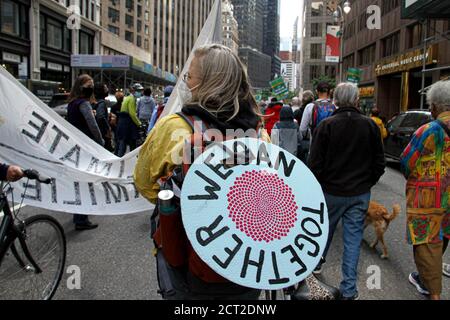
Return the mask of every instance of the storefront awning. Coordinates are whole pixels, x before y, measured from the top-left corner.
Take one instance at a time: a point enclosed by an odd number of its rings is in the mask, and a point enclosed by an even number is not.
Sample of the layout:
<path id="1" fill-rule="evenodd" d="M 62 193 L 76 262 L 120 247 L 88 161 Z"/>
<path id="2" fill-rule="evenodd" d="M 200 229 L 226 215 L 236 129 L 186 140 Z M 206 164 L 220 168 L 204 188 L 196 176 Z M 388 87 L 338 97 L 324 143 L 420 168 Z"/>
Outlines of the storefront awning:
<path id="1" fill-rule="evenodd" d="M 434 19 L 448 19 L 450 16 L 450 1 L 436 0 L 402 0 L 402 19 L 427 19 L 425 18 Z"/>
<path id="2" fill-rule="evenodd" d="M 153 78 L 159 82 L 166 84 L 170 84 L 174 85 L 178 79 L 172 74 L 164 71 L 140 60 L 126 55 L 111 55 L 107 56 L 95 55 L 71 55 L 71 67 L 73 68 L 93 70 L 111 70 L 134 71 Z"/>

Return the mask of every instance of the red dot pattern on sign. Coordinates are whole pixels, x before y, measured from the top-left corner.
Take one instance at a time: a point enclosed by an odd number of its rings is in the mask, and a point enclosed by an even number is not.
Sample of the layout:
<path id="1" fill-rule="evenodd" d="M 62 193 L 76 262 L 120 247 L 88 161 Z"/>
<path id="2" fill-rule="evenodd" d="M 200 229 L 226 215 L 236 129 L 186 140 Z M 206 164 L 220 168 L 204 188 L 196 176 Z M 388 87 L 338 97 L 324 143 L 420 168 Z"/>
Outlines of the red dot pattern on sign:
<path id="1" fill-rule="evenodd" d="M 283 180 L 276 175 L 263 171 L 256 171 L 247 172 L 237 179 L 227 195 L 229 204 L 228 208 L 230 217 L 236 224 L 237 228 L 255 241 L 269 243 L 275 240 L 280 240 L 287 236 L 297 221 L 297 211 L 299 208 L 295 201 L 295 197 L 291 188 L 285 184 Z"/>

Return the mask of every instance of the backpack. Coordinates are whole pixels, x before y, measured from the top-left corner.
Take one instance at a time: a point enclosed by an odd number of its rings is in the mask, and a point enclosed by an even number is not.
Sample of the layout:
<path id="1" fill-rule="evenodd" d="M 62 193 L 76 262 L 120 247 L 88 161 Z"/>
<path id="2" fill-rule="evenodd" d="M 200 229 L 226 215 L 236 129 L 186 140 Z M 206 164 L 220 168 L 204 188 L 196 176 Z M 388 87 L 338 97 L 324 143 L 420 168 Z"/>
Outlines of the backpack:
<path id="1" fill-rule="evenodd" d="M 311 132 L 314 133 L 314 131 L 319 125 L 322 121 L 332 116 L 333 114 L 336 110 L 337 109 L 335 105 L 329 100 L 320 100 L 322 101 L 318 101 L 314 102 L 314 106 L 312 114 L 312 119 Z"/>
<path id="2" fill-rule="evenodd" d="M 192 164 L 197 156 L 201 155 L 208 145 L 208 142 L 204 141 L 203 137 L 209 126 L 197 116 L 188 116 L 182 113 L 176 114 L 183 119 L 190 126 L 193 133 L 190 138 L 186 139 L 183 155 L 183 164 L 175 168 L 168 177 L 161 178 L 158 182 L 161 186 L 161 190 L 169 190 L 173 192 L 175 196 L 172 202 L 170 212 L 164 212 L 165 208 L 161 204 L 159 199 L 157 203 L 151 219 L 151 236 L 154 241 L 156 249 L 153 254 L 157 258 L 158 276 L 158 280 L 160 287 L 160 293 L 165 297 L 170 296 L 174 294 L 176 285 L 174 283 L 181 279 L 189 272 L 206 283 L 219 284 L 230 283 L 214 271 L 206 264 L 202 260 L 195 252 L 188 239 L 182 222 L 180 198 L 184 180 Z M 203 143 L 198 143 L 200 138 Z M 190 153 L 185 152 L 190 148 Z M 170 237 L 169 241 L 165 240 Z"/>

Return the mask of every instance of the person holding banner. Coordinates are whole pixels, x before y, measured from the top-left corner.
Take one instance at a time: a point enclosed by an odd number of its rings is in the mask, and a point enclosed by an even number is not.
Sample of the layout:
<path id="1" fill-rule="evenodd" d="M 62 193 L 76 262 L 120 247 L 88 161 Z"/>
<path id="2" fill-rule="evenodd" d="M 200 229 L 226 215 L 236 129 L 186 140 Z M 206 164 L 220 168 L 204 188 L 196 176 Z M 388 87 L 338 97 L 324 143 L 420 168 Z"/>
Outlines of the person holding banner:
<path id="1" fill-rule="evenodd" d="M 250 86 L 245 68 L 239 58 L 228 48 L 221 45 L 215 44 L 198 48 L 194 53 L 194 58 L 186 75 L 177 92 L 182 102 L 182 113 L 168 116 L 160 120 L 150 134 L 140 153 L 134 176 L 136 186 L 140 193 L 152 203 L 157 204 L 156 210 L 160 212 L 166 211 L 158 200 L 158 195 L 164 182 L 188 165 L 183 160 L 181 164 L 174 155 L 179 155 L 183 152 L 186 140 L 194 136 L 192 123 L 187 120 L 192 119 L 226 136 L 227 130 L 240 130 L 256 132 L 260 119 L 257 113 L 257 104 L 250 91 Z M 199 258 L 187 239 L 182 223 L 180 203 L 174 200 L 175 209 L 172 215 L 160 214 L 160 224 L 153 237 L 157 246 L 158 276 L 163 299 L 178 300 L 258 300 L 261 291 L 244 287 L 230 282 L 216 273 Z M 168 227 L 167 221 L 172 223 L 173 228 Z"/>
<path id="2" fill-rule="evenodd" d="M 69 97 L 67 120 L 71 124 L 100 145 L 104 146 L 105 142 L 102 137 L 102 135 L 93 112 L 92 104 L 95 103 L 94 90 L 94 80 L 88 75 L 81 75 L 76 80 Z M 83 215 L 75 214 L 73 220 L 75 225 L 75 229 L 79 231 L 96 229 L 99 226 L 90 222 L 87 215 Z"/>
<path id="3" fill-rule="evenodd" d="M 14 182 L 19 180 L 23 178 L 24 174 L 21 168 L 16 166 L 9 166 L 5 164 L 0 164 L 0 181 L 7 181 Z"/>

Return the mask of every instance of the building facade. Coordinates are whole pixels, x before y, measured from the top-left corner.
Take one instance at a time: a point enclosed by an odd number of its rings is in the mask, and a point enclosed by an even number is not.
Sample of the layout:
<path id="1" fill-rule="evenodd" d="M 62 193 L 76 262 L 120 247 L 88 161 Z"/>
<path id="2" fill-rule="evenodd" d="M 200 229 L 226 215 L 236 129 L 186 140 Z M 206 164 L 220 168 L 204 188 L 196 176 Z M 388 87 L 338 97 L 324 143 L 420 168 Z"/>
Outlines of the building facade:
<path id="1" fill-rule="evenodd" d="M 101 15 L 102 27 L 124 40 L 149 53 L 148 57 L 141 60 L 162 70 L 178 76 L 181 71 L 212 8 L 214 0 L 102 0 L 102 6 Z"/>
<path id="2" fill-rule="evenodd" d="M 295 57 L 294 52 L 284 51 L 280 51 L 281 65 L 281 75 L 283 78 L 289 91 L 294 92 L 298 89 L 297 84 L 297 75 L 298 71 L 297 66 L 298 65 L 294 60 Z"/>
<path id="3" fill-rule="evenodd" d="M 344 33 L 343 72 L 351 68 L 361 69 L 361 76 L 359 84 L 361 93 L 361 107 L 368 114 L 375 104 L 388 119 L 399 112 L 421 107 L 422 72 L 424 59 L 424 51 L 426 50 L 425 64 L 427 69 L 436 69 L 425 74 L 425 88 L 443 78 L 450 76 L 450 19 L 442 20 L 429 20 L 425 26 L 416 20 L 401 20 L 401 0 L 358 0 L 352 2 L 352 10 L 346 18 Z M 381 30 L 368 30 L 367 25 L 368 16 L 366 12 L 367 6 L 377 4 L 381 9 Z M 423 42 L 427 37 L 429 41 Z"/>
<path id="4" fill-rule="evenodd" d="M 239 56 L 246 66 L 251 84 L 254 89 L 264 89 L 270 87 L 272 61 L 272 57 L 263 53 L 264 35 L 264 2 L 260 0 L 231 0 L 234 7 L 235 17 L 238 23 L 239 37 L 240 46 L 239 49 Z"/>
<path id="5" fill-rule="evenodd" d="M 305 90 L 313 90 L 313 80 L 323 75 L 327 75 L 331 78 L 335 78 L 338 68 L 337 63 L 328 63 L 325 61 L 326 51 L 326 38 L 327 26 L 334 24 L 333 12 L 337 9 L 337 1 L 328 1 L 304 0 L 303 17 L 302 55 L 302 88 Z"/>
<path id="6" fill-rule="evenodd" d="M 264 23 L 263 34 L 263 53 L 271 57 L 271 78 L 273 79 L 281 74 L 281 60 L 279 56 L 280 54 L 280 0 L 263 0 L 264 10 Z"/>
<path id="7" fill-rule="evenodd" d="M 98 54 L 100 48 L 99 44 L 100 34 L 100 0 L 88 0 L 78 3 L 62 0 L 0 0 L 0 64 L 5 68 L 44 101 L 48 102 L 52 95 L 60 91 L 66 91 L 70 90 L 73 75 L 70 65 L 71 54 Z M 81 16 L 76 22 L 76 26 L 67 21 L 72 16 L 68 9 L 73 3 L 79 8 Z"/>
<path id="8" fill-rule="evenodd" d="M 222 25 L 223 31 L 222 35 L 223 39 L 223 44 L 233 50 L 234 53 L 238 54 L 239 48 L 239 36 L 238 23 L 234 15 L 234 8 L 230 0 L 222 0 Z"/>

